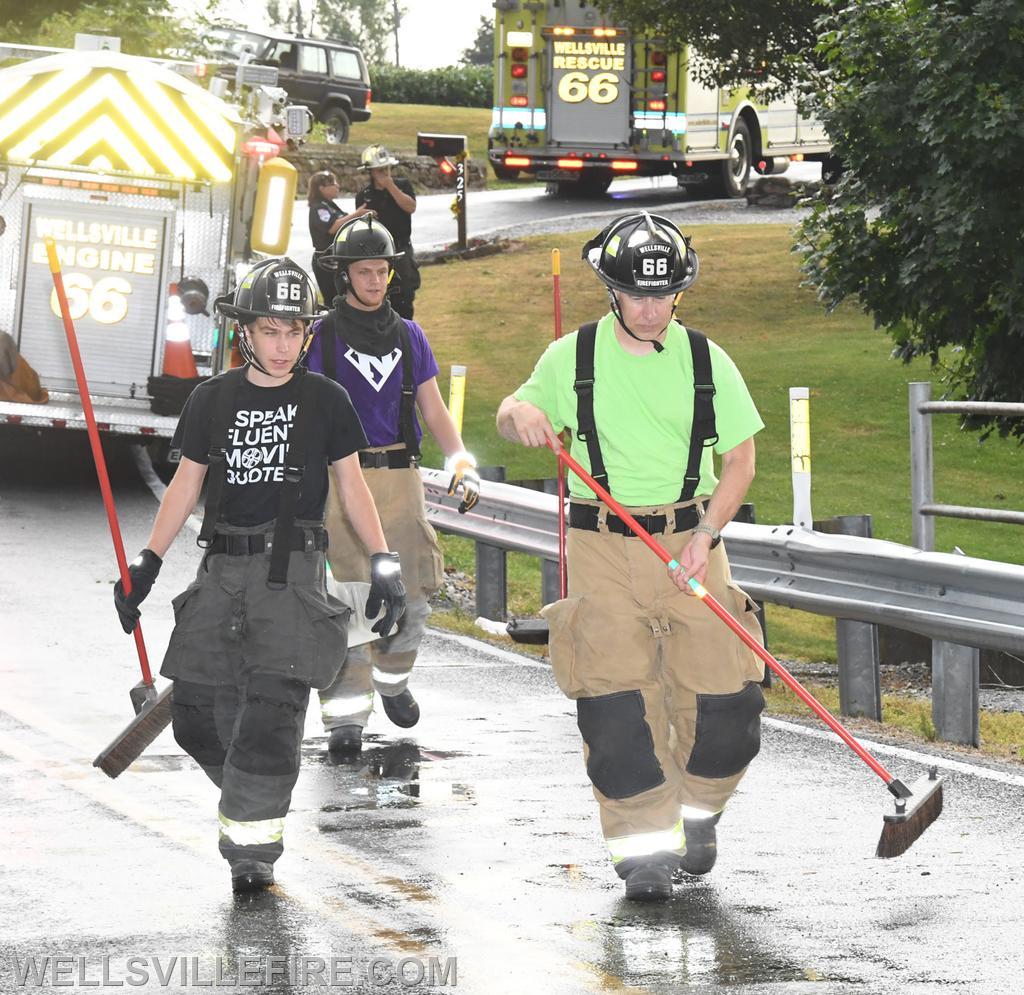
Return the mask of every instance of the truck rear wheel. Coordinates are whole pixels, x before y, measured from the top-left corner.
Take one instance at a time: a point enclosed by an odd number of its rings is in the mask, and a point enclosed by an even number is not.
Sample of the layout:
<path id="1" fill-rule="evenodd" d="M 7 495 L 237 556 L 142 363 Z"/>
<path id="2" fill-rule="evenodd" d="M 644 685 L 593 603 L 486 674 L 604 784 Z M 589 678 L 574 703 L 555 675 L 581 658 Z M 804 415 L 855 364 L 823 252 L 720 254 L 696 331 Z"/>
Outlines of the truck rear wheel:
<path id="1" fill-rule="evenodd" d="M 719 173 L 711 175 L 710 188 L 718 195 L 734 199 L 744 197 L 748 185 L 752 162 L 752 144 L 748 126 L 741 119 L 736 125 L 729 142 L 729 158 L 719 164 Z"/>
<path id="2" fill-rule="evenodd" d="M 335 107 L 328 110 L 324 117 L 323 122 L 325 129 L 327 142 L 331 144 L 343 144 L 348 143 L 350 122 L 348 117 L 343 109 Z"/>

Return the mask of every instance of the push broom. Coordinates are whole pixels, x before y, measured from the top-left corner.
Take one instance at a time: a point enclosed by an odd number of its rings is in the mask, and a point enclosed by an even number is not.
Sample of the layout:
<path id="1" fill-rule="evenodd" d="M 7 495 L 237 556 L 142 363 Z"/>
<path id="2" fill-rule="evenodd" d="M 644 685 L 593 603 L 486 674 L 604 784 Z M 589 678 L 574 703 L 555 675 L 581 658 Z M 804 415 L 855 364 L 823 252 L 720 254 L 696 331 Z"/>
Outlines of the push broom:
<path id="1" fill-rule="evenodd" d="M 148 660 L 141 624 L 136 624 L 134 638 L 142 675 L 141 681 L 131 689 L 130 696 L 136 715 L 130 725 L 95 759 L 94 764 L 114 779 L 129 766 L 171 721 L 170 685 L 158 694 L 155 687 Z M 131 592 L 131 581 L 105 460 L 74 326 L 64 286 L 60 264 L 53 239 L 47 238 L 45 244 L 50 268 L 86 422 L 87 430 L 109 526 L 122 585 L 126 593 Z"/>
<path id="2" fill-rule="evenodd" d="M 876 856 L 884 858 L 896 857 L 905 852 L 940 815 L 943 803 L 942 779 L 938 777 L 935 767 L 908 787 L 893 775 L 857 742 L 855 738 L 755 639 L 743 627 L 700 583 L 691 577 L 688 582 L 693 593 L 716 615 L 881 779 L 895 799 L 895 812 L 884 814 L 883 830 L 876 850 Z M 555 441 L 550 441 L 549 446 L 556 454 L 559 461 L 570 469 L 599 496 L 602 501 L 673 571 L 681 565 L 648 532 Z"/>

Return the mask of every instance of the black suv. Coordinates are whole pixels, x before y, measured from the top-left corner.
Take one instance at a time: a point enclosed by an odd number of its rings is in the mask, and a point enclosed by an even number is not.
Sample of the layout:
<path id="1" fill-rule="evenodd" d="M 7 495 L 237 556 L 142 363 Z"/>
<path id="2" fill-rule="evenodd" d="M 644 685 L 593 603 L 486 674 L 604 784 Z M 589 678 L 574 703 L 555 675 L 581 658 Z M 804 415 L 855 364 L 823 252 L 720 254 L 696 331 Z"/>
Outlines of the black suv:
<path id="1" fill-rule="evenodd" d="M 366 63 L 361 51 L 357 48 L 326 40 L 265 34 L 244 29 L 218 28 L 210 33 L 211 57 L 218 61 L 237 61 L 243 53 L 250 53 L 254 62 L 278 67 L 280 85 L 295 103 L 305 105 L 326 128 L 327 140 L 332 143 L 344 143 L 348 141 L 350 123 L 367 121 L 371 116 L 371 90 Z"/>

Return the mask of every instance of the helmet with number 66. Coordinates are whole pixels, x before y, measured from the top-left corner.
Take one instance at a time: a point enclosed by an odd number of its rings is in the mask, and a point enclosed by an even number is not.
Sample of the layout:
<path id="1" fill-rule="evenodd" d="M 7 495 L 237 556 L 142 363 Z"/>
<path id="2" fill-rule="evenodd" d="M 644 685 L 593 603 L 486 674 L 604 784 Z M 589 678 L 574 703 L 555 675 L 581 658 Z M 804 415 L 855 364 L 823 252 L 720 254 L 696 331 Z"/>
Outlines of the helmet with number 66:
<path id="1" fill-rule="evenodd" d="M 699 269 L 697 254 L 677 226 L 662 216 L 638 212 L 617 218 L 583 246 L 582 255 L 609 290 L 621 291 L 634 296 L 667 296 L 686 290 L 696 281 Z"/>
<path id="2" fill-rule="evenodd" d="M 315 287 L 305 270 L 288 258 L 272 258 L 256 264 L 243 278 L 233 294 L 229 293 L 217 299 L 216 307 L 219 312 L 243 325 L 249 324 L 259 317 L 275 318 L 286 320 L 312 321 L 325 310 L 317 304 Z"/>
<path id="3" fill-rule="evenodd" d="M 240 351 L 247 362 L 266 372 L 257 360 L 245 329 L 261 318 L 276 319 L 280 321 L 308 323 L 326 311 L 317 302 L 315 287 L 305 270 L 288 258 L 271 258 L 256 264 L 243 278 L 234 292 L 219 297 L 215 303 L 216 310 L 242 327 L 237 340 Z M 302 362 L 312 337 L 307 335 L 296 364 Z"/>

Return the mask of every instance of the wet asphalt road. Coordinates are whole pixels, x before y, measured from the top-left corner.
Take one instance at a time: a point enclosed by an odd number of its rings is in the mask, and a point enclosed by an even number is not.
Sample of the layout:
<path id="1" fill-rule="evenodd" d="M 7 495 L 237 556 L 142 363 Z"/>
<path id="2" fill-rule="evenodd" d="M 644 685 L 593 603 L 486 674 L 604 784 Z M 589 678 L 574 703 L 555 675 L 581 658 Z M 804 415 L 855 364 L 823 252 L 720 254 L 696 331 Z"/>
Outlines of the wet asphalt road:
<path id="1" fill-rule="evenodd" d="M 217 846 L 215 791 L 165 732 L 131 770 L 113 782 L 89 764 L 131 716 L 127 692 L 137 675 L 132 643 L 119 629 L 109 597 L 116 570 L 84 434 L 47 435 L 45 460 L 35 435 L 8 429 L 0 433 L 0 607 L 0 768 L 5 844 L 0 853 L 0 993 L 20 991 L 12 957 L 83 957 L 82 980 L 98 986 L 105 954 L 111 982 L 146 979 L 145 990 L 185 992 L 247 968 L 246 983 L 217 986 L 224 991 L 334 990 L 316 968 L 334 958 L 336 989 L 354 991 L 456 990 L 474 993 L 692 992 L 697 993 L 1018 993 L 1022 974 L 1022 776 L 1007 772 L 944 768 L 946 811 L 905 856 L 884 862 L 873 857 L 889 795 L 840 744 L 780 723 L 765 723 L 763 749 L 720 825 L 721 857 L 711 876 L 681 882 L 672 901 L 654 908 L 628 904 L 606 859 L 579 751 L 572 706 L 558 693 L 546 666 L 439 633 L 429 636 L 413 681 L 424 715 L 416 729 L 402 732 L 375 713 L 361 765 L 337 768 L 324 761 L 324 738 L 312 710 L 276 888 L 256 899 L 234 899 Z M 186 535 L 175 545 L 144 613 L 147 642 L 157 664 L 172 621 L 168 600 L 188 583 L 199 553 Z M 155 506 L 122 444 L 107 447 L 129 556 L 144 543 Z M 276 958 L 292 958 L 297 984 L 256 982 Z M 906 780 L 925 771 L 917 760 L 881 756 Z M 82 988 L 75 961 L 62 979 Z M 35 991 L 66 990 L 48 977 Z M 145 958 L 129 975 L 128 957 Z M 400 964 L 408 985 L 394 981 Z"/>

